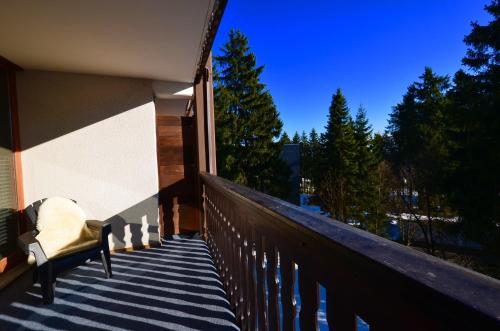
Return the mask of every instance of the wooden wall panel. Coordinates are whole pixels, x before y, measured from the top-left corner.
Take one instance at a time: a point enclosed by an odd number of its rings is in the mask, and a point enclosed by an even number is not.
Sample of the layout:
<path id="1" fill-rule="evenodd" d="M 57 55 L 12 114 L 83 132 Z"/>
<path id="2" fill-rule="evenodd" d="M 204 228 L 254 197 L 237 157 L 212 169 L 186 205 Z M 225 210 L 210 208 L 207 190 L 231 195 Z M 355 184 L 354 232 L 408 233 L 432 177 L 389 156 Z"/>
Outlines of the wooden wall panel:
<path id="1" fill-rule="evenodd" d="M 195 138 L 195 119 L 191 117 L 181 117 L 157 115 L 157 141 L 160 202 L 160 212 L 162 235 L 178 234 L 184 232 L 199 231 L 199 218 L 196 211 L 195 198 L 196 189 Z"/>

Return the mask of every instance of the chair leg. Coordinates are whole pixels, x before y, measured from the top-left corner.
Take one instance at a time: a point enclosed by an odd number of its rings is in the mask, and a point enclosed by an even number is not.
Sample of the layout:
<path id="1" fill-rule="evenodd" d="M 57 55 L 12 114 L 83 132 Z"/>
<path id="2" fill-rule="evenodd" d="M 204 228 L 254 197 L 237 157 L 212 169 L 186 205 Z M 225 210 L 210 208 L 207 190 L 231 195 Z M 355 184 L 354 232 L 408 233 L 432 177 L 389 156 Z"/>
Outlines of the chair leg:
<path id="1" fill-rule="evenodd" d="M 35 268 L 33 271 L 33 284 L 37 283 L 38 281 L 38 268 Z"/>
<path id="2" fill-rule="evenodd" d="M 111 278 L 112 276 L 112 271 L 111 266 L 110 255 L 109 250 L 104 249 L 100 251 L 101 255 L 102 262 L 104 269 L 107 278 Z"/>
<path id="3" fill-rule="evenodd" d="M 38 267 L 38 278 L 40 282 L 42 293 L 42 298 L 43 304 L 52 304 L 54 300 L 55 282 L 55 278 L 53 273 L 53 269 L 51 263 L 45 263 Z"/>

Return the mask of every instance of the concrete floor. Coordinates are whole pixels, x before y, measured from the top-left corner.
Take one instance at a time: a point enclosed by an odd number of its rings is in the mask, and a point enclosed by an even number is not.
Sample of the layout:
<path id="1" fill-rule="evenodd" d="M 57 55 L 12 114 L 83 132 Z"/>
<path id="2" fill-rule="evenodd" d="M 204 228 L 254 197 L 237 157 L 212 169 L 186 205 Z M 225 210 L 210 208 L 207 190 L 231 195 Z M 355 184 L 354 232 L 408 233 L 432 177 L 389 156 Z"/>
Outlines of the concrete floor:
<path id="1" fill-rule="evenodd" d="M 29 271 L 0 293 L 0 330 L 161 330 L 238 330 L 231 310 L 207 247 L 201 239 L 176 238 L 163 241 L 162 247 L 112 255 L 113 278 L 106 280 L 101 262 L 89 262 L 58 277 L 56 287 L 56 297 L 53 305 L 42 305 L 39 284 L 32 285 L 32 276 Z"/>

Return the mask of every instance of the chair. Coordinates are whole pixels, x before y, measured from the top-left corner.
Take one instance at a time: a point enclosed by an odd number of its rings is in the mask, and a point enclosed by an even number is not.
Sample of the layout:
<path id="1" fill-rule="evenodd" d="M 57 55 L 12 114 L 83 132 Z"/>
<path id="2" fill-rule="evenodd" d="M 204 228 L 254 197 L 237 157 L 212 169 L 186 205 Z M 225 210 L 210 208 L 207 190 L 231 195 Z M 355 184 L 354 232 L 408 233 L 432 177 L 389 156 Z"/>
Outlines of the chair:
<path id="1" fill-rule="evenodd" d="M 25 253 L 29 255 L 28 262 L 37 266 L 34 272 L 34 282 L 39 282 L 42 290 L 43 304 L 53 304 L 56 278 L 60 272 L 79 266 L 88 260 L 101 259 L 107 279 L 111 277 L 112 273 L 108 240 L 108 236 L 111 232 L 111 225 L 103 222 L 92 220 L 86 220 L 83 211 L 77 206 L 76 201 L 63 198 L 55 197 L 34 202 L 25 209 L 26 216 L 35 230 L 22 234 L 18 239 L 18 243 Z"/>

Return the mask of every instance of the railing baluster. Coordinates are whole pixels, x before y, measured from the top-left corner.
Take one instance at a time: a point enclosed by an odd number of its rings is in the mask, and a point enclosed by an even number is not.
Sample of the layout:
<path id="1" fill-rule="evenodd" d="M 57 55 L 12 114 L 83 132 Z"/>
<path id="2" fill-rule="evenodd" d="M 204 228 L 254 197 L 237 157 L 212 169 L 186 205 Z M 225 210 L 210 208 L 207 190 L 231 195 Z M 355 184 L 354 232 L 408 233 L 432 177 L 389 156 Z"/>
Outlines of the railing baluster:
<path id="1" fill-rule="evenodd" d="M 226 283 L 226 289 L 228 292 L 230 299 L 231 305 L 234 311 L 236 307 L 233 284 L 233 274 L 234 270 L 232 266 L 233 258 L 232 260 L 233 251 L 232 242 L 231 221 L 232 221 L 227 213 L 223 213 L 225 230 L 225 234 L 224 239 L 226 244 L 225 249 L 226 256 L 225 261 Z M 226 211 L 226 203 L 224 203 L 224 211 Z"/>
<path id="2" fill-rule="evenodd" d="M 280 265 L 281 287 L 281 297 L 283 316 L 283 330 L 295 330 L 295 325 L 296 311 L 294 294 L 295 278 L 295 265 L 292 260 L 289 254 L 284 251 L 280 251 Z"/>
<path id="3" fill-rule="evenodd" d="M 218 249 L 217 235 L 219 227 L 216 218 L 215 220 L 214 206 L 214 202 L 212 198 L 211 203 L 211 210 L 210 208 L 211 215 L 210 220 L 211 218 L 213 234 L 211 234 L 213 250 L 214 250 L 214 256 L 216 264 L 217 270 L 219 270 L 219 274 L 220 272 L 220 263 Z M 213 199 L 213 194 L 212 197 Z"/>
<path id="4" fill-rule="evenodd" d="M 299 265 L 299 292 L 301 301 L 300 304 L 300 310 L 299 321 L 301 330 L 318 330 L 317 317 L 317 312 L 319 305 L 319 285 L 310 275 L 312 268 L 308 270 L 303 265 Z"/>
<path id="5" fill-rule="evenodd" d="M 231 217 L 231 222 L 229 230 L 230 231 L 231 245 L 231 287 L 233 292 L 234 300 L 234 309 L 236 316 L 237 321 L 240 326 L 241 324 L 241 309 L 239 287 L 239 268 L 238 253 L 239 249 L 237 235 L 237 221 L 238 217 L 236 216 L 234 208 L 232 208 L 227 210 Z"/>
<path id="6" fill-rule="evenodd" d="M 220 209 L 223 202 L 222 201 L 218 201 L 216 212 L 219 222 L 220 229 L 219 232 L 220 254 L 221 256 L 221 273 L 223 284 L 230 301 L 230 292 L 228 286 L 227 263 L 227 254 L 228 250 L 227 243 L 227 230 L 226 221 L 224 215 L 221 215 Z"/>
<path id="7" fill-rule="evenodd" d="M 237 217 L 238 221 L 236 222 L 237 226 L 236 231 L 236 240 L 237 246 L 236 259 L 236 265 L 238 272 L 237 284 L 239 305 L 240 307 L 241 328 L 245 331 L 248 328 L 247 323 L 248 316 L 247 318 L 246 301 L 246 285 L 244 276 L 246 271 L 245 264 L 246 262 L 244 256 L 244 247 L 242 228 L 242 222 L 240 217 Z"/>
<path id="8" fill-rule="evenodd" d="M 250 282 L 249 277 L 249 260 L 247 248 L 248 242 L 248 235 L 247 231 L 246 218 L 243 218 L 241 224 L 240 242 L 241 244 L 241 259 L 242 269 L 241 282 L 242 300 L 243 326 L 245 330 L 250 330 L 250 311 L 251 299 L 249 285 Z"/>
<path id="9" fill-rule="evenodd" d="M 241 329 L 244 331 L 248 330 L 248 320 L 246 304 L 247 300 L 247 292 L 245 278 L 245 273 L 246 273 L 244 252 L 243 243 L 243 238 L 241 233 L 238 233 L 238 264 L 239 272 L 238 279 L 239 297 L 240 307 L 241 325 Z"/>
<path id="10" fill-rule="evenodd" d="M 235 208 L 228 208 L 228 212 L 230 213 L 231 217 L 231 223 L 230 232 L 232 247 L 232 262 L 231 266 L 233 270 L 232 271 L 232 286 L 235 299 L 234 298 L 235 306 L 235 313 L 238 324 L 242 328 L 243 317 L 242 306 L 241 302 L 240 279 L 240 270 L 239 245 L 240 245 L 238 236 L 239 228 L 239 216 Z"/>
<path id="11" fill-rule="evenodd" d="M 267 268 L 268 301 L 268 322 L 270 331 L 276 331 L 280 330 L 279 310 L 278 293 L 279 287 L 277 275 L 277 254 L 275 246 L 268 242 L 266 246 Z"/>
<path id="12" fill-rule="evenodd" d="M 206 194 L 205 199 L 207 208 L 206 212 L 208 216 L 207 220 L 208 230 L 209 228 L 208 235 L 208 242 L 210 250 L 214 260 L 215 267 L 218 268 L 218 263 L 215 240 L 214 236 L 215 230 L 213 214 L 213 204 L 212 200 L 213 198 L 213 194 L 210 188 L 204 185 Z"/>
<path id="13" fill-rule="evenodd" d="M 256 330 L 257 322 L 257 299 L 256 272 L 256 260 L 254 252 L 254 246 L 256 234 L 249 224 L 246 229 L 247 238 L 247 245 L 246 249 L 248 260 L 248 272 L 247 277 L 249 285 L 249 302 L 248 300 L 249 308 L 249 330 Z"/>
<path id="14" fill-rule="evenodd" d="M 217 254 L 219 263 L 218 264 L 219 272 L 221 279 L 225 289 L 225 272 L 224 253 L 223 255 L 224 247 L 224 243 L 223 236 L 224 228 L 222 223 L 222 219 L 219 212 L 220 202 L 220 196 L 216 194 L 214 201 L 214 208 L 213 212 L 217 230 L 216 231 Z"/>
<path id="15" fill-rule="evenodd" d="M 203 215 L 202 221 L 203 223 L 201 229 L 202 227 L 202 232 L 201 234 L 203 239 L 207 242 L 208 242 L 207 214 L 208 213 L 204 212 Z M 208 207 L 207 205 L 206 192 L 206 188 L 204 184 L 202 187 L 202 209 L 205 211 L 206 211 Z"/>
<path id="16" fill-rule="evenodd" d="M 336 291 L 330 288 L 327 289 L 326 300 L 327 320 L 329 328 L 332 330 L 345 331 L 353 331 L 357 329 L 356 322 L 356 317 L 354 311 L 350 308 L 349 303 L 352 299 L 342 295 L 340 291 Z"/>
<path id="17" fill-rule="evenodd" d="M 257 306 L 258 314 L 258 322 L 259 330 L 266 331 L 268 327 L 267 322 L 267 318 L 266 313 L 267 309 L 266 298 L 266 288 L 264 268 L 264 246 L 265 244 L 264 239 L 260 233 L 257 233 L 255 245 L 256 253 L 256 263 L 257 285 L 257 298 L 258 302 Z"/>
<path id="18" fill-rule="evenodd" d="M 224 275 L 225 275 L 223 266 L 224 266 L 222 251 L 223 247 L 223 242 L 221 239 L 221 234 L 223 230 L 222 223 L 217 208 L 219 204 L 219 197 L 218 195 L 214 195 L 214 207 L 213 211 L 214 215 L 214 220 L 216 223 L 216 230 L 215 234 L 217 250 L 218 265 L 219 273 L 221 277 L 221 280 L 224 284 Z"/>
<path id="19" fill-rule="evenodd" d="M 216 267 L 220 274 L 219 263 L 220 263 L 218 255 L 217 244 L 218 246 L 217 239 L 217 231 L 218 227 L 214 212 L 214 194 L 210 191 L 213 191 L 211 189 L 206 192 L 209 192 L 209 196 L 208 194 L 210 205 L 209 209 L 210 213 L 210 219 L 209 217 L 211 224 L 212 232 L 210 235 L 212 241 L 212 245 L 214 256 L 215 263 Z"/>
<path id="20" fill-rule="evenodd" d="M 210 220 L 212 224 L 211 226 L 213 231 L 211 235 L 213 253 L 216 267 L 220 275 L 220 262 L 218 248 L 219 248 L 217 240 L 218 227 L 218 223 L 215 217 L 214 206 L 214 196 L 213 191 L 212 193 L 210 189 L 210 198 L 211 196 L 210 203 Z"/>

